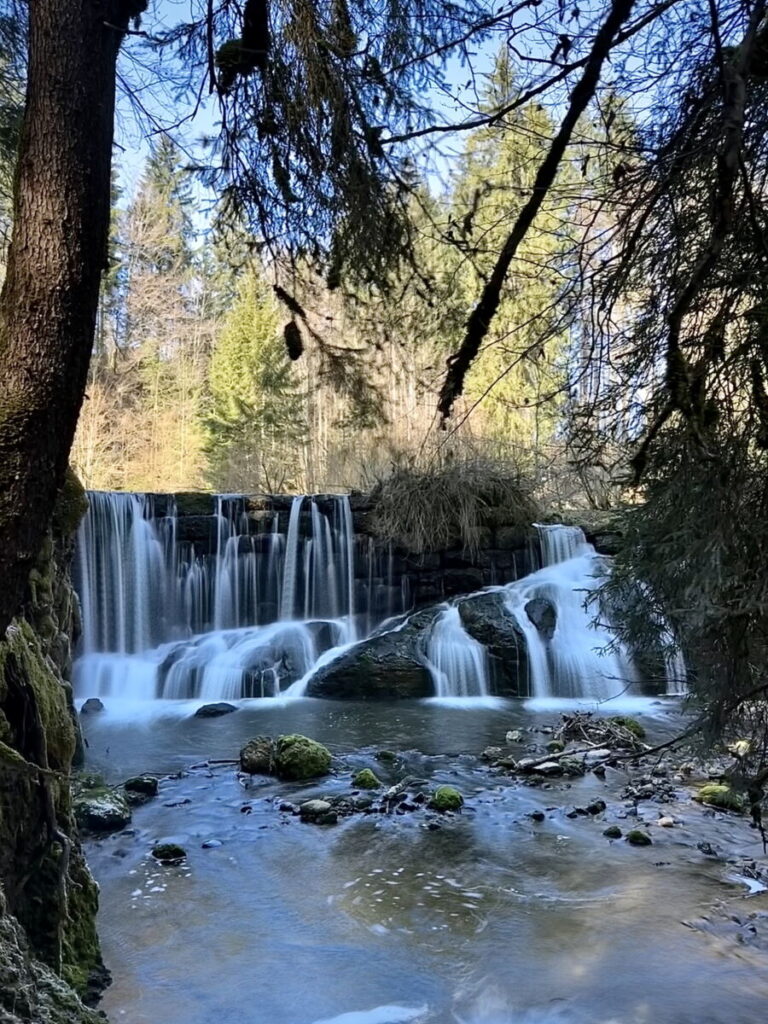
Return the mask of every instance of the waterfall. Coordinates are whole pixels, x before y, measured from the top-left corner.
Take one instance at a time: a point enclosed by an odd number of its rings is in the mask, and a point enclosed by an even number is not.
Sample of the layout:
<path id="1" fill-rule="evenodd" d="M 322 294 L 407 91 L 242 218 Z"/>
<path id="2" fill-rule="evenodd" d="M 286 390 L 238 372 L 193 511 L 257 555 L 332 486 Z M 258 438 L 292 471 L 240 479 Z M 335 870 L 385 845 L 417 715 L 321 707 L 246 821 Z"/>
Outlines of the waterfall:
<path id="1" fill-rule="evenodd" d="M 489 693 L 487 653 L 482 645 L 467 634 L 462 625 L 457 606 L 446 606 L 433 625 L 428 641 L 426 655 L 435 685 L 436 696 L 443 698 L 487 697 Z"/>
<path id="2" fill-rule="evenodd" d="M 74 673 L 77 693 L 81 695 L 216 699 L 276 695 L 306 674 L 324 651 L 359 635 L 358 614 L 365 635 L 389 614 L 406 610 L 391 598 L 381 610 L 378 591 L 381 571 L 372 559 L 363 572 L 376 571 L 370 587 L 363 581 L 363 597 L 358 609 L 353 516 L 347 495 L 296 496 L 287 512 L 253 510 L 243 495 L 217 495 L 207 515 L 180 516 L 171 497 L 90 491 L 89 508 L 78 533 L 74 574 L 82 609 L 83 632 Z"/>

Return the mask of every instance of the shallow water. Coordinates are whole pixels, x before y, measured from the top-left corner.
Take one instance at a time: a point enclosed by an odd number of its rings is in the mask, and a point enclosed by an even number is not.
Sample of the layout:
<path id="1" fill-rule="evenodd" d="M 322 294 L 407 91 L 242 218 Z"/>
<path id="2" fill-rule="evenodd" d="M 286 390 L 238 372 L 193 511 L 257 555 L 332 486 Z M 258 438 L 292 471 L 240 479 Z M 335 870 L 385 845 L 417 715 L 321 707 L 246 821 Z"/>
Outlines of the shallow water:
<path id="1" fill-rule="evenodd" d="M 699 838 L 754 857 L 762 855 L 754 835 L 740 819 L 684 805 L 683 824 L 671 830 L 652 828 L 654 846 L 640 849 L 602 838 L 603 820 L 565 817 L 572 804 L 602 795 L 609 805 L 607 818 L 620 810 L 621 773 L 534 788 L 494 774 L 475 757 L 486 745 L 502 743 L 506 730 L 556 718 L 507 701 L 471 708 L 429 702 L 388 706 L 309 701 L 260 702 L 218 719 L 193 719 L 178 704 L 141 709 L 115 705 L 84 720 L 90 764 L 117 780 L 137 771 L 172 773 L 203 759 L 233 757 L 245 740 L 259 733 L 303 732 L 329 744 L 341 762 L 336 777 L 304 787 L 257 778 L 245 789 L 230 766 L 202 767 L 161 783 L 160 797 L 134 812 L 135 835 L 120 835 L 89 844 L 89 860 L 102 888 L 101 936 L 114 983 L 102 1003 L 112 1020 L 141 1024 L 465 1024 L 757 1024 L 766 1018 L 768 960 L 755 950 L 684 927 L 721 900 L 741 913 L 763 897 L 745 897 L 746 886 L 726 881 L 729 866 L 698 851 Z M 305 824 L 278 809 L 279 800 L 349 791 L 351 771 L 369 765 L 388 783 L 406 774 L 460 786 L 467 800 L 463 813 L 430 830 L 423 814 L 354 816 L 329 829 Z M 187 864 L 161 868 L 147 854 L 158 839 L 178 840 L 189 852 Z M 645 702 L 645 720 L 658 736 L 670 733 L 678 723 L 664 706 Z M 400 769 L 386 767 L 372 757 L 380 747 L 404 752 Z M 528 816 L 534 808 L 546 811 L 546 820 L 536 825 Z M 653 821 L 660 808 L 640 805 Z"/>

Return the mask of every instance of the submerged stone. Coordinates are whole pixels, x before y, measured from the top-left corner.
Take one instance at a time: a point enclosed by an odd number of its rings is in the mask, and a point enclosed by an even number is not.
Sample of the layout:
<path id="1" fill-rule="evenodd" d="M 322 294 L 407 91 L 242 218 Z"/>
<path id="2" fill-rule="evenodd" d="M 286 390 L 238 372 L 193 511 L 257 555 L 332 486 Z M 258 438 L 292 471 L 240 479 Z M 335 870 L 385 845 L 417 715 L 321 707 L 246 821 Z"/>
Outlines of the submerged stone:
<path id="1" fill-rule="evenodd" d="M 162 863 L 174 864 L 182 860 L 186 857 L 186 850 L 178 844 L 172 843 L 159 843 L 154 846 L 151 852 L 153 857 Z"/>
<path id="2" fill-rule="evenodd" d="M 98 698 L 93 697 L 87 699 L 83 704 L 81 708 L 81 714 L 86 714 L 99 712 L 104 710 L 104 703 Z"/>
<path id="3" fill-rule="evenodd" d="M 303 780 L 327 774 L 330 770 L 332 759 L 330 751 L 323 745 L 305 736 L 298 734 L 279 736 L 275 744 L 274 764 L 275 774 L 280 778 L 288 780 Z"/>
<path id="4" fill-rule="evenodd" d="M 194 717 L 203 717 L 208 718 L 213 717 L 217 717 L 231 713 L 237 710 L 235 706 L 226 702 L 219 702 L 203 705 L 194 712 Z"/>
<path id="5" fill-rule="evenodd" d="M 626 836 L 626 841 L 632 845 L 639 846 L 647 846 L 652 845 L 653 841 L 651 837 L 645 832 L 639 829 L 633 829 L 628 832 Z"/>
<path id="6" fill-rule="evenodd" d="M 364 768 L 357 772 L 354 776 L 352 781 L 354 788 L 365 789 L 376 789 L 381 787 L 382 783 L 370 769 Z"/>
<path id="7" fill-rule="evenodd" d="M 450 786 L 444 785 L 437 788 L 432 795 L 429 801 L 429 807 L 440 812 L 455 811 L 459 811 L 464 803 L 464 799 L 461 793 L 455 788 Z"/>

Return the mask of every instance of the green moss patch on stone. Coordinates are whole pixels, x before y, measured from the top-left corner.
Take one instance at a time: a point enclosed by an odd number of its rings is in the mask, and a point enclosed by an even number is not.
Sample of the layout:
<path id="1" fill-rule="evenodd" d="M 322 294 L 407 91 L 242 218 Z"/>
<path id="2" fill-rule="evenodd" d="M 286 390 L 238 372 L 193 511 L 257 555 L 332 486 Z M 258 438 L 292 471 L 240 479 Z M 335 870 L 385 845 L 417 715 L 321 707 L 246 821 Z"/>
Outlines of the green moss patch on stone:
<path id="1" fill-rule="evenodd" d="M 429 801 L 429 807 L 440 812 L 459 811 L 464 803 L 464 798 L 457 788 L 445 785 L 437 788 L 432 795 Z"/>
<path id="2" fill-rule="evenodd" d="M 699 788 L 698 792 L 692 796 L 694 800 L 722 809 L 742 813 L 745 808 L 744 797 L 727 784 L 719 783 L 707 783 Z"/>
<path id="3" fill-rule="evenodd" d="M 288 780 L 304 780 L 328 774 L 332 760 L 331 752 L 323 745 L 305 736 L 298 734 L 278 736 L 275 746 L 274 765 L 275 774 L 280 778 Z"/>
<path id="4" fill-rule="evenodd" d="M 376 789 L 381 787 L 382 783 L 370 769 L 364 768 L 355 773 L 352 782 L 354 788 L 361 789 Z"/>
<path id="5" fill-rule="evenodd" d="M 626 836 L 626 840 L 629 844 L 637 846 L 647 846 L 652 845 L 653 841 L 647 833 L 639 829 L 633 829 L 628 832 Z"/>

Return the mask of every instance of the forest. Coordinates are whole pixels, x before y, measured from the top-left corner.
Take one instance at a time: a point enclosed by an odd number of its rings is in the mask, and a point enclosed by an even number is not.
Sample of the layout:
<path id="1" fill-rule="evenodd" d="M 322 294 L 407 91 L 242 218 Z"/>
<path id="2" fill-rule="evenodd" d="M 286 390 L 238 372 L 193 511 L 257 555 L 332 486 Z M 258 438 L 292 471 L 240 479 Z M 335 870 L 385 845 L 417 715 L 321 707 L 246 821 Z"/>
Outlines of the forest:
<path id="1" fill-rule="evenodd" d="M 165 1023 L 414 1024 L 758 1024 L 768 996 L 768 840 L 763 821 L 768 775 L 768 141 L 768 4 L 746 0 L 0 0 L 0 950 L 0 1021 L 17 1024 Z"/>

